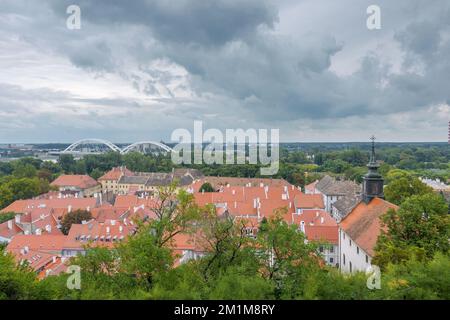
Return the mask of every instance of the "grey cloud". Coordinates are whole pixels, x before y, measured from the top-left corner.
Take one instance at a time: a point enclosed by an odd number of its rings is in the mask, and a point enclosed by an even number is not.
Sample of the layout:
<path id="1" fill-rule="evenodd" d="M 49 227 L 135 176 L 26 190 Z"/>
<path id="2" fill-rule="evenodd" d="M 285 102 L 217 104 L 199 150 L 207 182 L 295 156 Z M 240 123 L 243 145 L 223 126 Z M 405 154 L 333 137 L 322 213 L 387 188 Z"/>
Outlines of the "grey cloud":
<path id="1" fill-rule="evenodd" d="M 249 125 L 271 124 L 288 127 L 292 124 L 310 121 L 313 128 L 315 123 L 327 122 L 352 125 L 359 118 L 413 112 L 422 112 L 431 106 L 450 101 L 448 86 L 450 43 L 449 19 L 450 5 L 447 1 L 436 1 L 423 10 L 419 10 L 425 1 L 382 1 L 382 15 L 387 17 L 381 33 L 360 31 L 352 37 L 354 26 L 346 21 L 347 17 L 361 16 L 361 28 L 364 28 L 364 10 L 356 12 L 365 6 L 350 1 L 332 18 L 343 22 L 340 30 L 321 28 L 321 16 L 317 17 L 317 30 L 292 30 L 296 36 L 279 33 L 276 22 L 280 19 L 276 1 L 241 0 L 200 1 L 189 0 L 175 1 L 77 1 L 82 10 L 82 29 L 75 32 L 65 29 L 65 8 L 74 1 L 51 0 L 41 7 L 34 4 L 30 7 L 41 14 L 35 15 L 19 1 L 8 1 L 3 12 L 18 13 L 32 20 L 21 26 L 15 24 L 4 28 L 23 36 L 37 47 L 53 51 L 67 58 L 76 66 L 93 73 L 102 72 L 116 73 L 131 83 L 136 90 L 158 101 L 158 107 L 147 107 L 137 103 L 104 99 L 69 99 L 73 102 L 93 106 L 123 106 L 125 116 L 138 122 L 142 119 L 161 117 L 161 125 L 155 125 L 163 131 L 172 126 L 203 118 L 212 126 L 233 125 L 245 119 Z M 382 56 L 384 52 L 364 51 L 356 72 L 340 77 L 330 70 L 335 57 L 363 41 L 387 43 L 398 46 L 404 62 L 397 71 Z M 169 67 L 166 71 L 155 68 L 152 63 L 158 59 L 187 70 L 187 76 L 180 76 Z M 36 100 L 59 103 L 57 98 L 36 93 Z M 98 119 L 100 123 L 96 130 L 107 130 L 111 118 Z M 191 94 L 190 98 L 179 97 L 176 90 L 183 90 Z M 282 5 L 289 8 L 299 3 L 285 0 Z M 83 113 L 76 121 L 90 123 Z M 395 28 L 388 30 L 393 17 L 395 11 Z M 132 134 L 132 129 L 124 128 L 126 134 Z"/>
<path id="2" fill-rule="evenodd" d="M 162 41 L 172 41 L 180 43 L 196 43 L 206 45 L 218 45 L 254 32 L 257 27 L 261 25 L 272 27 L 277 20 L 277 12 L 276 7 L 266 0 L 249 0 L 245 1 L 235 0 L 220 0 L 208 1 L 186 0 L 172 1 L 156 0 L 138 1 L 100 0 L 94 1 L 83 0 L 76 2 L 82 10 L 83 17 L 93 24 L 102 24 L 106 25 L 117 24 L 129 25 L 138 24 L 150 27 L 154 35 Z M 69 0 L 64 1 L 53 1 L 53 6 L 58 13 L 64 12 L 65 8 L 74 1 Z"/>

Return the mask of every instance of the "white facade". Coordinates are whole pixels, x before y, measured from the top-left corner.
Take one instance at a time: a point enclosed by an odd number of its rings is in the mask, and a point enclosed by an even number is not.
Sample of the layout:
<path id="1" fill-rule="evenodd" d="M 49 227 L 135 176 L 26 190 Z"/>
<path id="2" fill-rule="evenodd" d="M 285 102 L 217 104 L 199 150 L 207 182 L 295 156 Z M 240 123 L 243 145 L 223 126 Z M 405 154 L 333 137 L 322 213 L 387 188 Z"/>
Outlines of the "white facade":
<path id="1" fill-rule="evenodd" d="M 332 204 L 336 202 L 338 200 L 344 196 L 334 195 L 326 195 L 322 193 L 318 190 L 316 188 L 315 192 L 318 193 L 322 194 L 325 209 L 328 213 L 332 213 Z"/>
<path id="2" fill-rule="evenodd" d="M 323 258 L 326 263 L 331 266 L 335 267 L 339 265 L 339 246 L 335 244 L 327 246 L 321 246 L 319 247 L 319 251 Z"/>
<path id="3" fill-rule="evenodd" d="M 339 241 L 340 263 L 340 270 L 347 273 L 359 271 L 366 272 L 367 268 L 371 266 L 372 257 L 367 253 L 360 247 L 339 227 Z"/>

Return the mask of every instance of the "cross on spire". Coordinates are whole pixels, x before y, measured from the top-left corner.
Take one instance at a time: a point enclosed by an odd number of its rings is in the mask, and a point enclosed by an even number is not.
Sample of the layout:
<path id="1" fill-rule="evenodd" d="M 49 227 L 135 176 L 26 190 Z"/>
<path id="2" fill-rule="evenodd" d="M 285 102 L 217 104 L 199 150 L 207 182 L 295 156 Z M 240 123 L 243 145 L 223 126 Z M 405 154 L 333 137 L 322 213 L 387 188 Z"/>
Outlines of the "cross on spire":
<path id="1" fill-rule="evenodd" d="M 371 163 L 375 163 L 375 142 L 376 138 L 373 134 L 370 138 L 370 139 L 372 142 L 371 153 L 371 157 L 370 161 Z"/>

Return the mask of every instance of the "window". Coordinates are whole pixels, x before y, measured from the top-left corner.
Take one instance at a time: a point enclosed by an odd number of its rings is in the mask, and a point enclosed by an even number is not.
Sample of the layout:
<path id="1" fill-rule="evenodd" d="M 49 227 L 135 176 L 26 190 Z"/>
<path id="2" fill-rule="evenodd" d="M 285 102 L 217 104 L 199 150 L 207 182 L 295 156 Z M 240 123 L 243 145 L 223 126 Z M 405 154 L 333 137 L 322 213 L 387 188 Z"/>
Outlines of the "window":
<path id="1" fill-rule="evenodd" d="M 359 253 L 359 247 L 357 245 L 356 249 L 358 255 Z"/>
<path id="2" fill-rule="evenodd" d="M 335 260 L 331 257 L 329 260 L 330 263 L 333 263 L 334 261 Z"/>
<path id="3" fill-rule="evenodd" d="M 329 251 L 331 252 L 329 253 L 334 253 L 334 246 L 330 246 Z"/>
<path id="4" fill-rule="evenodd" d="M 345 241 L 345 233 L 343 233 L 343 238 Z"/>
<path id="5" fill-rule="evenodd" d="M 352 271 L 352 264 L 353 263 L 349 262 L 349 269 L 351 273 Z"/>
<path id="6" fill-rule="evenodd" d="M 319 249 L 320 252 L 323 253 L 323 248 L 324 250 L 323 246 L 320 246 Z"/>
<path id="7" fill-rule="evenodd" d="M 346 263 L 346 258 L 344 253 L 343 255 L 343 265 L 347 264 Z"/>
<path id="8" fill-rule="evenodd" d="M 349 240 L 349 246 L 351 247 L 352 246 L 352 242 L 350 238 Z"/>
<path id="9" fill-rule="evenodd" d="M 367 254 L 365 257 L 366 257 L 366 263 L 369 263 L 369 259 Z"/>

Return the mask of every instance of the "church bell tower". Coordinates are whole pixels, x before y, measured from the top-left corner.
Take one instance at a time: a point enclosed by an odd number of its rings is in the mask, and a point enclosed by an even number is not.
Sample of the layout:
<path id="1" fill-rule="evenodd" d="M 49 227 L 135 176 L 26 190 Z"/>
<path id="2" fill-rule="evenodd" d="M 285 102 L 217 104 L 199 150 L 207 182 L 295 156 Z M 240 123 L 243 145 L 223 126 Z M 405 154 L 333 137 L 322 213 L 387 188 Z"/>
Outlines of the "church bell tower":
<path id="1" fill-rule="evenodd" d="M 384 198 L 383 187 L 383 180 L 382 176 L 378 172 L 379 165 L 376 161 L 375 154 L 375 138 L 373 135 L 371 138 L 372 142 L 371 155 L 370 160 L 367 166 L 369 170 L 367 174 L 363 178 L 363 200 L 366 204 L 370 202 L 373 198 L 377 197 L 380 198 Z"/>

